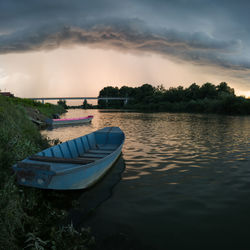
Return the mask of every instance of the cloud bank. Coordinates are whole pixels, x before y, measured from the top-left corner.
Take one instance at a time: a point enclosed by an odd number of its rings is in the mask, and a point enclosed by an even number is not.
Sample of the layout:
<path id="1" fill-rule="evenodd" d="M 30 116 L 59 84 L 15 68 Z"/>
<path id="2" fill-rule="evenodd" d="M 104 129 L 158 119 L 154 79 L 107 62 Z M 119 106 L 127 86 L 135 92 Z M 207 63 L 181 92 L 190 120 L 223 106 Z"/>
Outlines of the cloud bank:
<path id="1" fill-rule="evenodd" d="M 51 50 L 60 47 L 77 45 L 81 44 L 94 47 L 117 49 L 130 52 L 151 53 L 158 53 L 179 60 L 189 61 L 196 64 L 205 65 L 213 65 L 236 70 L 250 70 L 250 61 L 247 56 L 249 51 L 247 45 L 250 36 L 245 32 L 247 28 L 246 19 L 248 3 L 243 2 L 236 5 L 229 1 L 216 4 L 216 1 L 198 1 L 194 0 L 188 1 L 154 1 L 147 0 L 143 2 L 138 0 L 122 2 L 113 0 L 101 1 L 82 1 L 78 0 L 70 1 L 28 0 L 24 1 L 12 0 L 8 0 L 0 2 L 0 54 L 45 50 Z"/>

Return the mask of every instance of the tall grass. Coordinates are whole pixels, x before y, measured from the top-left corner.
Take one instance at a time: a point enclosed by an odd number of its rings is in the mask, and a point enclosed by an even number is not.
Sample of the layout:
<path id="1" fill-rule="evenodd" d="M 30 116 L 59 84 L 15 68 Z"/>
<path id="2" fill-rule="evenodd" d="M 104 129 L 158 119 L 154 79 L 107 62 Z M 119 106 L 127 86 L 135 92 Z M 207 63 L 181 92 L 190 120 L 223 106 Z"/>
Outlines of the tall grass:
<path id="1" fill-rule="evenodd" d="M 9 98 L 8 101 L 13 104 L 26 107 L 31 107 L 38 110 L 39 111 L 45 115 L 51 118 L 53 114 L 60 114 L 65 112 L 65 110 L 63 106 L 61 105 L 55 105 L 50 103 L 46 103 L 44 104 L 38 101 L 30 100 L 32 99 L 26 99 L 20 98 L 14 97 L 16 98 Z"/>
<path id="2" fill-rule="evenodd" d="M 0 249 L 88 249 L 93 243 L 92 237 L 85 231 L 80 233 L 74 229 L 69 229 L 72 225 L 64 226 L 58 226 L 66 214 L 65 210 L 56 206 L 44 196 L 44 192 L 38 189 L 28 188 L 17 186 L 12 170 L 12 165 L 18 161 L 23 159 L 30 155 L 38 152 L 45 148 L 49 147 L 49 141 L 41 136 L 37 127 L 27 117 L 24 106 L 28 105 L 26 99 L 23 104 L 22 99 L 14 100 L 11 98 L 0 96 Z M 42 107 L 43 104 L 39 104 L 39 110 L 47 110 L 47 114 L 56 112 L 54 106 L 50 111 L 48 106 Z M 75 245 L 71 245 L 74 241 Z"/>
<path id="3" fill-rule="evenodd" d="M 41 149 L 49 146 L 46 140 L 42 138 L 36 127 L 27 117 L 24 109 L 22 106 L 13 104 L 5 97 L 0 96 L 0 169 L 1 173 L 6 173 L 10 174 L 11 166 L 13 163 L 24 158 L 28 155 L 32 154 L 41 150 Z M 0 186 L 3 182 L 1 180 Z"/>

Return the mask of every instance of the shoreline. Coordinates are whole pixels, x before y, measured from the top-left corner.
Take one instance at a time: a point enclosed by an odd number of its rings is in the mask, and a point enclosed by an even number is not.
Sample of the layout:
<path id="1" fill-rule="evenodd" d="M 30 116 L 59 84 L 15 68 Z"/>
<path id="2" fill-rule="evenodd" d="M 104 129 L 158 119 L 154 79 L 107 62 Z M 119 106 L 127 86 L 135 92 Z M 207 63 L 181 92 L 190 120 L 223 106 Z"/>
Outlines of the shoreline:
<path id="1" fill-rule="evenodd" d="M 1 232 L 0 243 L 3 249 L 16 249 L 38 247 L 46 249 L 69 249 L 75 241 L 78 250 L 84 248 L 89 249 L 93 249 L 94 243 L 94 239 L 89 230 L 83 228 L 76 230 L 71 223 L 62 225 L 62 221 L 66 218 L 68 202 L 71 204 L 75 202 L 68 195 L 56 192 L 46 192 L 43 190 L 21 186 L 17 185 L 12 169 L 13 164 L 52 145 L 56 140 L 51 141 L 41 135 L 39 126 L 35 125 L 31 120 L 33 118 L 38 119 L 42 119 L 53 114 L 62 111 L 61 107 L 54 105 L 39 104 L 31 102 L 27 105 L 27 100 L 16 99 L 0 96 L 0 171 L 0 186 L 1 206 L 0 215 Z M 29 115 L 27 114 L 28 109 Z"/>

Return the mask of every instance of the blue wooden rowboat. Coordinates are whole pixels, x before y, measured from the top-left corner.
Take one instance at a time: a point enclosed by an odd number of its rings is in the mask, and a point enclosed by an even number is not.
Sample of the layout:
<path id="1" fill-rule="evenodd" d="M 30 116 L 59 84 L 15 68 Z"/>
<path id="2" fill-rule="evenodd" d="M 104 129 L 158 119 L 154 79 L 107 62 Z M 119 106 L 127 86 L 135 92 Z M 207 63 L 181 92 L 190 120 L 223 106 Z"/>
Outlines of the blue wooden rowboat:
<path id="1" fill-rule="evenodd" d="M 94 184 L 107 172 L 118 158 L 121 153 L 122 148 L 125 138 L 123 131 L 118 127 L 106 127 L 78 138 L 71 140 L 65 142 L 49 148 L 27 158 L 13 166 L 19 184 L 44 189 L 67 190 L 78 189 L 84 189 Z"/>

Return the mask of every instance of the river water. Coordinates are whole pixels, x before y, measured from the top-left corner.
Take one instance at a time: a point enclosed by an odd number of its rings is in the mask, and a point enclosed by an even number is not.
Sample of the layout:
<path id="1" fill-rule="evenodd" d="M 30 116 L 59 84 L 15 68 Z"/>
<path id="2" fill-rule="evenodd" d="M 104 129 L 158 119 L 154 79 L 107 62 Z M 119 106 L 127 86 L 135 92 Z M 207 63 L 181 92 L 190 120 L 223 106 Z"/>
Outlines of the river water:
<path id="1" fill-rule="evenodd" d="M 242 116 L 226 116 L 195 114 L 143 113 L 118 111 L 92 110 L 68 110 L 70 111 L 61 117 L 78 117 L 93 114 L 94 118 L 91 124 L 71 127 L 65 126 L 43 131 L 43 133 L 52 139 L 58 139 L 65 141 L 85 134 L 106 126 L 118 126 L 125 132 L 126 138 L 122 157 L 126 168 L 122 174 L 122 178 L 113 190 L 112 196 L 99 206 L 93 216 L 88 219 L 87 225 L 91 226 L 97 237 L 107 237 L 112 235 L 117 238 L 123 238 L 119 242 L 131 241 L 130 249 L 225 249 L 232 248 L 237 250 L 250 248 L 250 117 Z M 108 249 L 120 249 L 117 245 Z"/>

